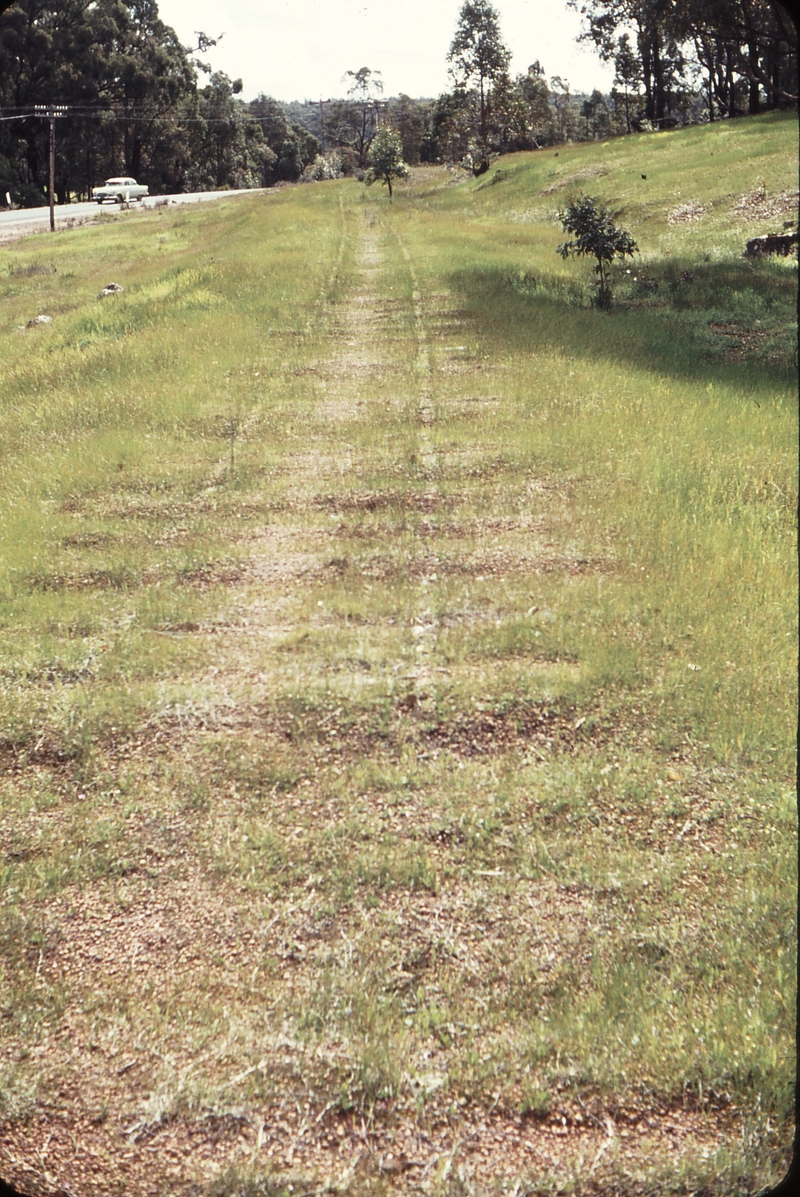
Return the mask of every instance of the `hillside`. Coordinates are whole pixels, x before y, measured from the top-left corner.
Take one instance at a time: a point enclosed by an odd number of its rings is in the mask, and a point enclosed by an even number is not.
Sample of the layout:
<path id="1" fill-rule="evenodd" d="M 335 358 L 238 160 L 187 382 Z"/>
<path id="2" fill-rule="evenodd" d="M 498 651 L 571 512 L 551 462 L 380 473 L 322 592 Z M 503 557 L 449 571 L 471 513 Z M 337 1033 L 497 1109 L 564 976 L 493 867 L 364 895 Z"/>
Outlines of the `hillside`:
<path id="1" fill-rule="evenodd" d="M 792 1147 L 795 1024 L 797 563 L 796 259 L 744 260 L 745 240 L 797 220 L 797 119 L 776 114 L 688 130 L 504 157 L 480 180 L 447 168 L 419 168 L 394 197 L 347 179 L 201 206 L 126 215 L 0 248 L 0 850 L 0 1176 L 33 1197 L 244 1197 L 581 1193 L 746 1196 L 783 1176 Z M 560 259 L 557 212 L 580 191 L 599 197 L 640 245 L 629 274 L 616 271 L 610 312 L 593 307 L 591 263 Z"/>

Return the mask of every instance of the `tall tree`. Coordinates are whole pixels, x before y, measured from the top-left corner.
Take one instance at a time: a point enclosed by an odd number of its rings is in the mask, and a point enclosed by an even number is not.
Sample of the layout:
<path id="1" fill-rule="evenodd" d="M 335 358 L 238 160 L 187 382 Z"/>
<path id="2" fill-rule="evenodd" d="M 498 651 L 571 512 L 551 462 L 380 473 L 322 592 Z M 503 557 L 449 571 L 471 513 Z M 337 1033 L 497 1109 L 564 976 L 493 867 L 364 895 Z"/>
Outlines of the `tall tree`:
<path id="1" fill-rule="evenodd" d="M 550 92 L 545 77 L 545 73 L 538 60 L 529 66 L 526 76 L 518 76 L 518 84 L 528 109 L 532 145 L 535 149 L 553 139 L 553 111 L 550 101 Z"/>
<path id="2" fill-rule="evenodd" d="M 175 186 L 185 166 L 186 129 L 180 122 L 190 116 L 196 81 L 194 66 L 172 30 L 160 21 L 155 0 L 19 0 L 0 17 L 0 106 L 21 114 L 35 105 L 54 103 L 68 106 L 69 114 L 59 121 L 56 162 L 56 193 L 62 201 L 72 192 L 85 192 L 105 174 L 125 173 L 146 175 L 152 190 Z M 38 202 L 47 177 L 47 123 L 30 116 L 0 125 L 0 152 L 11 164 L 18 181 L 15 189 L 21 202 Z"/>
<path id="3" fill-rule="evenodd" d="M 420 159 L 425 162 L 454 161 L 463 159 L 468 149 L 472 124 L 472 113 L 468 95 L 463 88 L 457 88 L 451 93 L 442 93 L 436 100 L 430 113 L 429 126 L 422 140 L 420 148 Z"/>
<path id="4" fill-rule="evenodd" d="M 707 74 L 711 109 L 715 98 L 723 114 L 734 115 L 738 106 L 733 74 L 739 75 L 746 90 L 745 102 L 751 115 L 760 109 L 762 88 L 769 108 L 796 103 L 798 98 L 797 60 L 798 54 L 797 28 L 785 6 L 772 0 L 676 0 L 674 25 L 678 36 L 693 44 L 699 61 Z"/>
<path id="5" fill-rule="evenodd" d="M 560 141 L 566 140 L 569 120 L 569 114 L 571 97 L 569 81 L 559 76 L 553 76 L 550 81 L 551 87 L 551 93 L 556 114 L 556 120 L 557 136 Z"/>
<path id="6" fill-rule="evenodd" d="M 630 92 L 638 93 L 638 86 L 641 75 L 641 64 L 638 56 L 631 46 L 629 34 L 625 33 L 618 38 L 616 53 L 613 58 L 615 69 L 615 83 L 619 83 L 623 87 L 625 114 L 627 133 L 631 133 Z"/>
<path id="7" fill-rule="evenodd" d="M 377 131 L 379 120 L 377 103 L 383 92 L 383 84 L 379 72 L 363 67 L 356 71 L 347 71 L 345 77 L 352 80 L 347 93 L 351 100 L 352 123 L 354 130 L 353 147 L 357 153 L 360 167 L 365 167 L 370 144 Z"/>
<path id="8" fill-rule="evenodd" d="M 97 0 L 86 8 L 93 34 L 92 59 L 99 68 L 97 79 L 97 98 L 114 109 L 118 135 L 115 168 L 137 177 L 148 169 L 157 153 L 159 140 L 177 118 L 181 102 L 194 90 L 196 79 L 194 70 L 174 30 L 160 21 L 156 0 Z"/>
<path id="9" fill-rule="evenodd" d="M 273 153 L 275 160 L 268 162 L 263 177 L 264 185 L 270 185 L 277 180 L 293 181 L 299 178 L 304 169 L 320 153 L 320 140 L 303 125 L 290 122 L 282 105 L 274 99 L 261 93 L 247 106 L 250 117 L 257 121 L 266 144 Z M 311 111 L 316 115 L 316 105 Z"/>
<path id="10" fill-rule="evenodd" d="M 534 106 L 530 102 L 530 93 L 526 91 L 527 76 L 512 81 L 508 75 L 504 75 L 495 80 L 489 96 L 490 117 L 489 122 L 489 136 L 491 147 L 502 153 L 531 149 L 536 143 L 532 125 L 532 111 Z"/>
<path id="11" fill-rule="evenodd" d="M 487 153 L 487 86 L 507 73 L 511 55 L 501 39 L 498 13 L 487 0 L 466 0 L 460 11 L 458 25 L 447 57 L 451 72 L 458 87 L 466 87 L 471 81 L 477 81 L 479 93 L 480 111 L 480 134 L 483 151 Z"/>
<path id="12" fill-rule="evenodd" d="M 586 139 L 591 140 L 598 136 L 607 135 L 610 130 L 610 116 L 606 101 L 599 89 L 594 89 L 589 98 L 584 101 L 581 107 L 581 115 L 586 121 Z"/>
<path id="13" fill-rule="evenodd" d="M 746 106 L 752 114 L 760 109 L 762 88 L 769 108 L 798 102 L 798 32 L 786 6 L 774 0 L 568 0 L 568 5 L 580 12 L 585 21 L 581 39 L 593 42 L 604 60 L 613 61 L 618 53 L 618 34 L 627 27 L 635 31 L 642 81 L 646 97 L 646 117 L 659 124 L 681 101 L 681 92 L 685 92 L 686 49 L 691 47 L 708 80 L 709 115 L 713 118 L 715 104 L 724 115 L 734 116 Z"/>
<path id="14" fill-rule="evenodd" d="M 569 6 L 580 11 L 586 25 L 579 40 L 593 41 L 604 61 L 613 61 L 618 48 L 617 33 L 621 28 L 630 27 L 635 31 L 646 99 L 645 112 L 648 119 L 657 123 L 664 117 L 667 109 L 667 93 L 664 62 L 665 44 L 669 36 L 668 21 L 674 5 L 671 0 L 575 0 L 568 0 Z"/>
<path id="15" fill-rule="evenodd" d="M 391 123 L 401 135 L 403 146 L 403 158 L 410 165 L 417 165 L 420 161 L 420 152 L 426 129 L 426 119 L 429 115 L 431 104 L 417 101 L 402 92 L 397 100 L 391 103 L 389 112 Z"/>

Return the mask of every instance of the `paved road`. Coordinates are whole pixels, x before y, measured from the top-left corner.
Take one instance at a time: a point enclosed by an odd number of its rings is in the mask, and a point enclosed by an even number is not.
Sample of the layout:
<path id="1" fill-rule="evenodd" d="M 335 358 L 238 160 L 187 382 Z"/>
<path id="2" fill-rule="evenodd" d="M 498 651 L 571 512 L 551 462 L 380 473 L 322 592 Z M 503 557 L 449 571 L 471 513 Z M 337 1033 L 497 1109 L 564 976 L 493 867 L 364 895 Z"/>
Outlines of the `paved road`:
<path id="1" fill-rule="evenodd" d="M 40 207 L 10 211 L 0 211 L 0 240 L 49 229 L 49 207 Z M 101 206 L 94 202 L 55 206 L 56 227 L 67 227 L 71 224 L 84 222 L 95 217 L 101 212 L 112 215 L 118 214 L 125 209 L 115 203 L 105 203 Z M 263 194 L 266 189 L 207 192 L 148 197 L 140 202 L 130 204 L 131 211 L 139 207 L 152 208 L 166 201 L 170 204 L 181 204 L 205 201 L 243 195 Z"/>

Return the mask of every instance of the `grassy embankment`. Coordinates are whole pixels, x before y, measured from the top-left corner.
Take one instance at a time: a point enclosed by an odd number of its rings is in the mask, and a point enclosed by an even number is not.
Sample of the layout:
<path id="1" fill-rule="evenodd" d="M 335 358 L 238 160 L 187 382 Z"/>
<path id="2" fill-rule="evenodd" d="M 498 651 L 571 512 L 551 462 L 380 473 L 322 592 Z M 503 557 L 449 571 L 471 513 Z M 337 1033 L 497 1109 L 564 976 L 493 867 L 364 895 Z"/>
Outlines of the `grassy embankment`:
<path id="1" fill-rule="evenodd" d="M 766 117 L 723 126 L 507 158 L 480 181 L 424 170 L 394 200 L 345 181 L 205 210 L 154 213 L 12 245 L 0 258 L 0 737 L 3 906 L 0 1047 L 0 1173 L 44 1192 L 147 1192 L 155 1171 L 165 1191 L 237 1193 L 328 1182 L 353 1195 L 380 1190 L 406 1156 L 404 1180 L 435 1192 L 584 1190 L 747 1193 L 781 1174 L 789 1151 L 793 1068 L 796 386 L 795 261 L 742 261 L 744 239 L 789 220 L 797 167 L 795 119 Z M 578 189 L 606 201 L 642 249 L 609 315 L 589 306 L 590 265 L 558 259 L 555 211 Z M 95 297 L 112 277 L 127 289 L 113 301 Z M 38 312 L 53 324 L 19 331 Z"/>

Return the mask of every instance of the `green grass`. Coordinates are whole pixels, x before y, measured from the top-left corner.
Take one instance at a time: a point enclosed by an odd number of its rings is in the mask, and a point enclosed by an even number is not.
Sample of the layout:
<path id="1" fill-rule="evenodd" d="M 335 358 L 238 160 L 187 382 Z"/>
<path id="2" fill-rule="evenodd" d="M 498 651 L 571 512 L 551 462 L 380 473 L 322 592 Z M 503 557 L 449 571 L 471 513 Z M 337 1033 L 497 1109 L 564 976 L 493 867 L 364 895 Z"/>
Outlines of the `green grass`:
<path id="1" fill-rule="evenodd" d="M 164 1193 L 254 1194 L 331 1190 L 360 1196 L 417 1181 L 433 1193 L 565 1192 L 750 1194 L 782 1175 L 791 1146 L 794 1055 L 796 616 L 796 260 L 744 261 L 744 241 L 787 220 L 796 176 L 796 119 L 774 116 L 505 158 L 479 181 L 425 168 L 388 203 L 349 180 L 179 212 L 166 209 L 13 244 L 0 257 L 0 869 L 6 897 L 0 922 L 0 1114 L 13 1147 L 0 1170 L 21 1184 L 46 1171 L 82 1193 L 147 1193 L 155 1158 Z M 592 308 L 590 266 L 559 259 L 557 209 L 580 188 L 606 203 L 641 246 L 631 274 L 617 273 L 611 313 Z M 44 1119 L 54 1117 L 105 1159 L 101 1178 L 82 1172 L 57 1134 L 40 1159 Z M 387 1151 L 421 1162 L 394 1182 Z M 118 298 L 95 298 L 112 278 L 126 288 Z"/>

